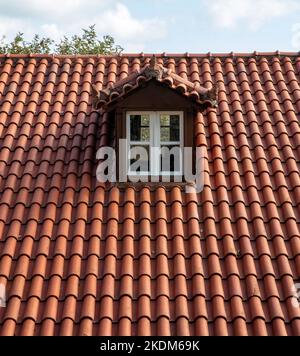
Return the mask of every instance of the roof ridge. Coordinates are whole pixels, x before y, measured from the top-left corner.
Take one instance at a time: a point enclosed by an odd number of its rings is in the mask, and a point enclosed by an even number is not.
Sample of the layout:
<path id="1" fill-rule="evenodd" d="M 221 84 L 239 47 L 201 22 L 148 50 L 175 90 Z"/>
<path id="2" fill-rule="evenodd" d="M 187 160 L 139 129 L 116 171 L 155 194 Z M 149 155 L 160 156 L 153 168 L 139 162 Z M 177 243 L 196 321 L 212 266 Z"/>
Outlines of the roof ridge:
<path id="1" fill-rule="evenodd" d="M 167 52 L 159 53 L 124 53 L 113 55 L 92 54 L 90 55 L 77 54 L 73 55 L 47 54 L 38 54 L 33 53 L 27 54 L 0 54 L 0 58 L 102 58 L 133 57 L 137 58 L 140 57 L 153 57 L 153 56 L 161 58 L 191 58 L 195 57 L 200 58 L 206 58 L 217 57 L 221 58 L 244 57 L 268 57 L 281 56 L 296 57 L 300 56 L 300 52 L 283 52 L 279 51 L 269 52 L 259 52 L 256 51 L 252 52 L 233 52 L 225 53 L 227 52 L 215 53 L 210 52 L 206 53 L 191 53 L 187 52 L 183 53 L 165 53 Z"/>

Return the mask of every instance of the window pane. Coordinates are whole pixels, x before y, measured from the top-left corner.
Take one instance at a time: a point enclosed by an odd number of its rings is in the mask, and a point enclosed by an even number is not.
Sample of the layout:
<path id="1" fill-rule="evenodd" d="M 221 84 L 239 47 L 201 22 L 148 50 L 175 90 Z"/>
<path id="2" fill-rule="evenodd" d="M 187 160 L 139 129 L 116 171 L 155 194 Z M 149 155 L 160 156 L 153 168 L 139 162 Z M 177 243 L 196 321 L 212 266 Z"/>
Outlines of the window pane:
<path id="1" fill-rule="evenodd" d="M 180 139 L 180 119 L 178 115 L 171 115 L 170 120 L 170 141 L 179 141 Z"/>
<path id="2" fill-rule="evenodd" d="M 164 142 L 170 141 L 170 127 L 161 127 L 161 141 Z"/>
<path id="3" fill-rule="evenodd" d="M 142 126 L 148 126 L 149 128 L 150 124 L 150 119 L 149 115 L 142 115 L 141 118 L 141 122 Z"/>
<path id="4" fill-rule="evenodd" d="M 131 173 L 148 172 L 149 172 L 150 168 L 150 154 L 149 145 L 137 146 L 132 145 L 130 148 L 130 154 L 129 152 L 130 157 L 129 161 L 130 165 L 130 169 L 129 169 Z"/>
<path id="5" fill-rule="evenodd" d="M 131 115 L 130 118 L 130 140 L 140 142 L 140 141 L 145 142 L 151 141 L 150 140 L 150 116 L 148 115 Z"/>
<path id="6" fill-rule="evenodd" d="M 145 142 L 149 142 L 150 140 L 150 128 L 148 127 L 141 127 L 141 137 L 140 141 Z"/>
<path id="7" fill-rule="evenodd" d="M 182 158 L 181 150 L 180 146 L 170 145 L 166 146 L 162 146 L 161 149 L 161 171 L 164 172 L 177 172 L 181 171 L 181 162 Z"/>
<path id="8" fill-rule="evenodd" d="M 160 123 L 161 131 L 160 129 L 161 135 L 161 140 L 162 142 L 173 141 L 180 141 L 180 119 L 179 115 L 168 115 L 164 114 L 160 116 Z"/>
<path id="9" fill-rule="evenodd" d="M 165 114 L 163 114 L 162 116 L 161 114 L 160 120 L 161 126 L 169 126 L 170 124 L 170 116 Z"/>

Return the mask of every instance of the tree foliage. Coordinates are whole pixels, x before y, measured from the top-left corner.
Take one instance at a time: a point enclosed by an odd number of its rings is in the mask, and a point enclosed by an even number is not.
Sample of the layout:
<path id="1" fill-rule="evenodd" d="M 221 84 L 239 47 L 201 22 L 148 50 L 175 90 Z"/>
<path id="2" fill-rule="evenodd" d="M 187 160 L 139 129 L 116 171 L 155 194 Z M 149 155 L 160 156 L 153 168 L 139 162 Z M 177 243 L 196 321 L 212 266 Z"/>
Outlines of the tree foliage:
<path id="1" fill-rule="evenodd" d="M 82 35 L 74 35 L 70 37 L 65 36 L 57 43 L 49 37 L 42 37 L 36 34 L 31 41 L 25 41 L 23 33 L 18 32 L 11 42 L 7 42 L 4 36 L 0 41 L 0 53 L 21 54 L 37 53 L 42 54 L 47 54 L 52 53 L 70 55 L 77 54 L 86 55 L 99 54 L 108 55 L 119 54 L 124 50 L 120 45 L 116 45 L 114 38 L 108 35 L 104 36 L 102 40 L 98 38 L 95 28 L 95 25 L 91 25 L 86 29 L 82 29 Z"/>

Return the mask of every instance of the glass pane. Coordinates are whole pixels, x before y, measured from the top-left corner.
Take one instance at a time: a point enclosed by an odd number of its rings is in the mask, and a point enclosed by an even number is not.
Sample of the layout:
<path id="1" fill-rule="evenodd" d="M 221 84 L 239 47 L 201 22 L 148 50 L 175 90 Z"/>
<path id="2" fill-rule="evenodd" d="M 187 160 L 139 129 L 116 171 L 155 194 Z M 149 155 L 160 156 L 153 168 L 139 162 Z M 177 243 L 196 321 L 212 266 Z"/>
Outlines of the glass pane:
<path id="1" fill-rule="evenodd" d="M 138 146 L 134 146 L 134 145 L 130 147 L 129 157 L 130 161 L 130 165 L 129 170 L 132 174 L 142 172 L 149 172 L 150 168 L 150 152 L 149 147 L 148 145 Z"/>
<path id="2" fill-rule="evenodd" d="M 161 114 L 160 121 L 161 126 L 169 126 L 170 124 L 170 117 L 169 115 L 163 114 L 162 116 Z"/>
<path id="3" fill-rule="evenodd" d="M 141 125 L 144 126 L 148 126 L 149 128 L 150 124 L 150 119 L 149 115 L 142 115 L 141 118 Z"/>
<path id="4" fill-rule="evenodd" d="M 148 142 L 150 141 L 150 128 L 148 127 L 141 127 L 141 140 L 139 141 Z"/>
<path id="5" fill-rule="evenodd" d="M 180 119 L 179 115 L 168 115 L 164 114 L 160 116 L 161 137 L 161 142 L 174 141 L 180 141 Z"/>
<path id="6" fill-rule="evenodd" d="M 164 142 L 170 141 L 170 128 L 168 127 L 161 127 L 161 141 Z"/>
<path id="7" fill-rule="evenodd" d="M 178 115 L 171 115 L 170 120 L 170 141 L 179 141 L 180 139 L 180 119 Z"/>
<path id="8" fill-rule="evenodd" d="M 181 171 L 181 158 L 182 160 L 181 148 L 180 146 L 170 145 L 166 146 L 162 146 L 161 149 L 161 171 L 164 172 L 177 172 Z"/>
<path id="9" fill-rule="evenodd" d="M 150 140 L 150 116 L 148 115 L 131 115 L 130 118 L 130 140 L 140 142 L 140 141 L 145 142 L 151 141 Z"/>

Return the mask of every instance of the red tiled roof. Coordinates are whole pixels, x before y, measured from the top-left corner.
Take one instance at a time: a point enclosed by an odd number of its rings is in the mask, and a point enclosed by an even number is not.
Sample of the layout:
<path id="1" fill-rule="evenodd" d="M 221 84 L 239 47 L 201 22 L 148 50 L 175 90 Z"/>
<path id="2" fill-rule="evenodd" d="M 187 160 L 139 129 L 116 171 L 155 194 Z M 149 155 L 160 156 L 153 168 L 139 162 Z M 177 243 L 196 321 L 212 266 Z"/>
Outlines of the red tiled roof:
<path id="1" fill-rule="evenodd" d="M 211 55 L 159 56 L 158 61 L 186 80 L 208 87 L 217 84 L 219 90 L 218 109 L 208 109 L 195 117 L 196 143 L 206 149 L 205 190 L 199 195 L 186 194 L 180 187 L 109 188 L 96 182 L 96 150 L 106 142 L 109 129 L 107 116 L 101 117 L 92 108 L 91 83 L 102 89 L 126 77 L 143 66 L 147 56 L 98 57 L 0 56 L 0 283 L 6 285 L 7 308 L 0 308 L 0 334 L 6 335 L 300 335 L 300 309 L 293 306 L 293 286 L 300 278 L 300 180 L 299 173 L 300 151 L 300 129 L 299 125 L 300 91 L 299 83 L 300 57 L 296 54 L 256 54 L 250 55 Z"/>

